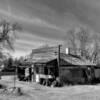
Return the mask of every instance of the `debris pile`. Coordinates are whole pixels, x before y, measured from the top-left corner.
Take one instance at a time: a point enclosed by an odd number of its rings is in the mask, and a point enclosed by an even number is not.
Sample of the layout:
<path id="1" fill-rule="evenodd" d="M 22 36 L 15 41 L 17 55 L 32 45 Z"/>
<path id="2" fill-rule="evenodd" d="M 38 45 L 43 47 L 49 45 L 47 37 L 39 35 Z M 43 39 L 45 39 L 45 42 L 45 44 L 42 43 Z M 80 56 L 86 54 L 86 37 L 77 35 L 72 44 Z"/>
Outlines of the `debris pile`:
<path id="1" fill-rule="evenodd" d="M 0 94 L 8 95 L 17 96 L 22 96 L 23 94 L 23 93 L 20 87 L 9 87 L 11 88 L 6 88 L 2 90 Z"/>

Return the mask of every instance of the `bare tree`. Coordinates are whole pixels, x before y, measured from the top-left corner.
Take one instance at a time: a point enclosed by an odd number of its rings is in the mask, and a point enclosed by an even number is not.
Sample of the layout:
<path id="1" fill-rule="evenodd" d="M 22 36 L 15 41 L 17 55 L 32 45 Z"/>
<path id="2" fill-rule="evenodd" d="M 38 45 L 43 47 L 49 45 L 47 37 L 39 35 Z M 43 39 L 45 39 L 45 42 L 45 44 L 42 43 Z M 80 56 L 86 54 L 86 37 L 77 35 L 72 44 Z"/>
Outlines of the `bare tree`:
<path id="1" fill-rule="evenodd" d="M 99 62 L 99 57 L 100 53 L 98 52 L 100 52 L 100 48 L 99 44 L 100 40 L 100 36 L 96 34 L 93 35 L 94 45 L 93 52 L 91 57 L 92 61 L 92 62 L 97 63 Z"/>
<path id="2" fill-rule="evenodd" d="M 22 30 L 22 29 L 19 24 L 15 22 L 16 23 L 10 24 L 12 23 L 5 21 L 7 20 L 2 20 L 0 23 L 0 44 L 3 44 L 4 47 L 6 43 L 6 47 L 11 48 L 9 49 L 14 50 L 13 45 L 12 39 L 12 35 L 14 35 L 15 31 L 18 30 Z"/>
<path id="3" fill-rule="evenodd" d="M 86 46 L 89 40 L 89 34 L 84 28 L 80 28 L 80 31 L 77 33 L 77 37 L 80 43 L 80 47 L 81 55 L 82 57 L 86 57 L 87 55 L 87 53 Z"/>
<path id="4" fill-rule="evenodd" d="M 69 42 L 69 44 L 73 50 L 75 55 L 77 54 L 77 46 L 75 41 L 76 41 L 75 33 L 75 29 L 72 29 L 68 31 L 67 34 L 67 38 Z"/>

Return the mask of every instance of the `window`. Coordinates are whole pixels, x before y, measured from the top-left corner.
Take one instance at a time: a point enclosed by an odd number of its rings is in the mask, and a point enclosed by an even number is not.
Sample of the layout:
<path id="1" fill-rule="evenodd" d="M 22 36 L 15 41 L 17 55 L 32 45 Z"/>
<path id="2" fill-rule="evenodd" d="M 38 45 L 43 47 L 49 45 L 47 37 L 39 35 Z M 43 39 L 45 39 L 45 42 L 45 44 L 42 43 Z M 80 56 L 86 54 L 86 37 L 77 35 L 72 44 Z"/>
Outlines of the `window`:
<path id="1" fill-rule="evenodd" d="M 46 67 L 44 67 L 44 74 L 46 74 L 47 76 L 48 72 L 48 68 Z"/>
<path id="2" fill-rule="evenodd" d="M 39 69 L 36 65 L 36 73 L 38 74 L 39 73 Z"/>

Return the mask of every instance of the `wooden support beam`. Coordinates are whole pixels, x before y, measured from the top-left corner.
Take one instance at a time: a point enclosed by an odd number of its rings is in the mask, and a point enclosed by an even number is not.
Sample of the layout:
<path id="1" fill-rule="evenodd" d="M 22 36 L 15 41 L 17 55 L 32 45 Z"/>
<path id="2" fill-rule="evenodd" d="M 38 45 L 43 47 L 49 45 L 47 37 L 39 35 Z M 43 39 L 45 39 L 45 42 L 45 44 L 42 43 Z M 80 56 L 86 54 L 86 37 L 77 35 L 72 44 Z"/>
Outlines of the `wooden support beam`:
<path id="1" fill-rule="evenodd" d="M 60 50 L 62 45 L 58 45 L 58 66 L 59 76 L 60 78 Z"/>

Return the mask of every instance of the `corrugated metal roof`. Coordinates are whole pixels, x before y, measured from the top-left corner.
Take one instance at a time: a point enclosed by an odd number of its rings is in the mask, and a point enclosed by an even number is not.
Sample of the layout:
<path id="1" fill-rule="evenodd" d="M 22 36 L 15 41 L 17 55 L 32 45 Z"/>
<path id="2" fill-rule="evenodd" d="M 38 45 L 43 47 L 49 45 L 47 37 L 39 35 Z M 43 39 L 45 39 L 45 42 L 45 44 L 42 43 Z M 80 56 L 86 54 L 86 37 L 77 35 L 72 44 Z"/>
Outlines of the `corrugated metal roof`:
<path id="1" fill-rule="evenodd" d="M 32 54 L 40 53 L 53 52 L 57 52 L 58 51 L 58 47 L 42 47 L 40 48 L 34 49 L 32 50 Z"/>
<path id="2" fill-rule="evenodd" d="M 34 64 L 35 63 L 46 63 L 55 59 L 57 59 L 57 57 L 48 57 L 50 56 L 46 57 L 45 56 L 43 57 L 35 57 L 32 59 L 27 60 L 28 64 L 29 62 Z"/>
<path id="3" fill-rule="evenodd" d="M 56 47 L 44 47 L 42 48 L 34 49 L 31 54 L 31 60 L 30 61 L 34 63 L 37 62 L 41 62 L 41 63 L 50 61 L 51 60 L 59 58 L 58 57 L 58 48 Z M 60 55 L 61 59 L 62 59 L 71 64 L 76 65 L 97 65 L 93 63 L 88 60 L 82 58 L 78 56 L 71 55 L 63 53 L 60 53 Z"/>
<path id="4" fill-rule="evenodd" d="M 76 56 L 76 57 L 71 55 L 61 54 L 60 57 L 61 55 L 61 59 L 65 60 L 65 61 L 74 65 L 97 65 L 93 63 L 88 60 L 80 58 L 81 57 Z"/>
<path id="5" fill-rule="evenodd" d="M 41 59 L 35 62 L 36 63 L 47 63 L 56 59 L 57 58 L 50 58 L 48 59 Z"/>

